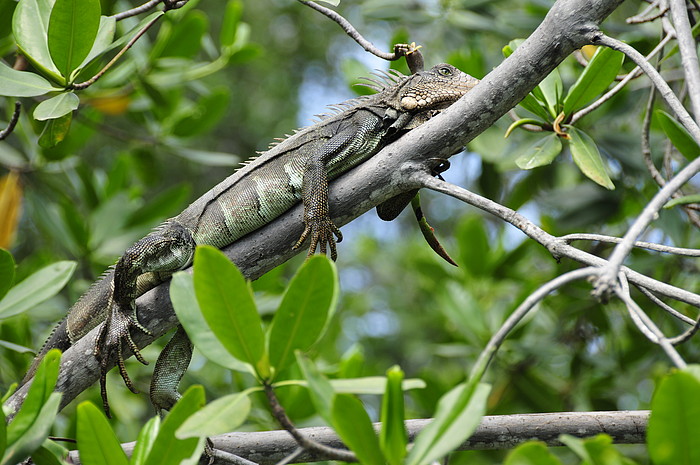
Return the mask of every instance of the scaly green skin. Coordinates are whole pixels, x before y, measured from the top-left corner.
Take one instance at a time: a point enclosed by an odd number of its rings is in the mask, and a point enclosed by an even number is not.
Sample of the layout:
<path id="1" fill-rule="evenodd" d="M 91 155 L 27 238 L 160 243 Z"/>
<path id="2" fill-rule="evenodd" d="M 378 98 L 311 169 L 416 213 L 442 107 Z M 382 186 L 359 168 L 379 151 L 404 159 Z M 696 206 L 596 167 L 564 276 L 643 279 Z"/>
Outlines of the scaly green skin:
<path id="1" fill-rule="evenodd" d="M 310 239 L 309 256 L 318 249 L 336 258 L 335 236 L 339 242 L 343 237 L 330 219 L 328 208 L 328 181 L 350 170 L 376 153 L 402 133 L 419 125 L 458 99 L 477 84 L 478 80 L 445 63 L 407 77 L 398 73 L 385 75 L 382 82 L 372 79 L 369 86 L 380 92 L 373 95 L 356 98 L 339 104 L 335 113 L 323 116 L 321 121 L 288 137 L 261 154 L 198 199 L 177 216 L 167 221 L 127 250 L 114 267 L 89 289 L 71 309 L 66 319 L 59 324 L 34 361 L 25 379 L 29 380 L 45 352 L 54 347 L 64 350 L 104 321 L 94 352 L 101 364 L 101 384 L 104 406 L 108 409 L 105 381 L 110 355 L 117 353 L 119 371 L 127 386 L 135 392 L 124 366 L 122 351 L 128 347 L 141 363 L 146 363 L 131 338 L 130 330 L 135 327 L 148 332 L 137 320 L 135 299 L 170 277 L 172 273 L 189 265 L 197 245 L 206 244 L 221 248 L 269 223 L 301 200 L 304 205 L 305 230 L 294 248 Z M 151 398 L 157 409 L 168 409 L 177 398 L 177 385 L 188 364 L 191 345 L 183 330 L 179 330 L 158 359 L 152 383 Z"/>

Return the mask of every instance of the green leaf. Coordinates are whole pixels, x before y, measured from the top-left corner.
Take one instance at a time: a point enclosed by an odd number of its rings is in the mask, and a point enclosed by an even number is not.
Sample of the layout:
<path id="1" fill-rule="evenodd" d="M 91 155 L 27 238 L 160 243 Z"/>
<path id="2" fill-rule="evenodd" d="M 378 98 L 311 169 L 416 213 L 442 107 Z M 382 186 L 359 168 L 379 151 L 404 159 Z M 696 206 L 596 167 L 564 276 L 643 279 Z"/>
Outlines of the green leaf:
<path id="1" fill-rule="evenodd" d="M 542 442 L 536 441 L 529 441 L 518 446 L 507 455 L 503 465 L 562 465 L 562 462 L 548 450 L 546 445 Z"/>
<path id="2" fill-rule="evenodd" d="M 22 0 L 16 7 L 13 17 L 13 33 L 19 49 L 39 72 L 49 77 L 55 82 L 63 86 L 66 82 L 53 62 L 48 47 L 48 26 L 51 13 L 55 0 Z"/>
<path id="3" fill-rule="evenodd" d="M 4 455 L 6 449 L 7 443 L 7 430 L 6 417 L 4 411 L 2 407 L 2 402 L 0 402 L 0 454 Z"/>
<path id="4" fill-rule="evenodd" d="M 19 462 L 39 449 L 46 440 L 53 425 L 60 406 L 61 394 L 57 392 L 51 392 L 45 403 L 41 404 L 40 408 L 31 424 L 17 439 L 11 442 L 9 439 L 10 434 L 14 432 L 11 423 L 8 428 L 8 446 L 3 455 L 0 465 L 13 465 Z"/>
<path id="5" fill-rule="evenodd" d="M 550 164 L 561 152 L 562 146 L 559 136 L 552 133 L 536 141 L 536 142 L 525 149 L 521 155 L 515 161 L 516 165 L 521 169 L 528 170 L 533 168 Z"/>
<path id="6" fill-rule="evenodd" d="M 674 117 L 662 110 L 655 110 L 654 115 L 664 132 L 681 154 L 688 160 L 693 160 L 700 155 L 700 146 L 687 131 Z"/>
<path id="7" fill-rule="evenodd" d="M 278 373 L 283 370 L 293 362 L 295 350 L 306 351 L 322 336 L 329 317 L 334 311 L 337 299 L 338 282 L 336 269 L 332 261 L 324 255 L 317 255 L 307 259 L 292 279 L 274 316 L 269 332 L 269 351 L 270 363 Z"/>
<path id="8" fill-rule="evenodd" d="M 399 465 L 403 463 L 403 459 L 406 454 L 406 446 L 408 438 L 404 422 L 405 418 L 402 382 L 404 374 L 398 366 L 394 366 L 387 371 L 387 377 L 386 390 L 382 401 L 381 420 L 382 425 L 380 435 L 380 446 L 387 460 L 390 465 Z"/>
<path id="9" fill-rule="evenodd" d="M 0 248 L 0 301 L 6 294 L 14 282 L 15 270 L 15 263 L 12 254 L 7 250 Z"/>
<path id="10" fill-rule="evenodd" d="M 36 465 L 65 465 L 69 450 L 51 440 L 47 440 L 42 443 L 42 446 L 31 454 L 32 463 Z"/>
<path id="11" fill-rule="evenodd" d="M 7 442 L 8 446 L 0 463 L 2 465 L 16 463 L 31 454 L 34 450 L 38 449 L 47 437 L 59 408 L 61 398 L 61 394 L 53 392 L 57 380 L 60 363 L 60 351 L 54 348 L 45 355 L 38 367 L 24 402 L 7 429 Z"/>
<path id="12" fill-rule="evenodd" d="M 231 93 L 229 89 L 224 87 L 220 87 L 211 90 L 209 94 L 201 97 L 194 108 L 174 125 L 172 129 L 173 134 L 179 137 L 190 137 L 198 135 L 210 130 L 224 117 L 229 107 Z"/>
<path id="13" fill-rule="evenodd" d="M 155 57 L 180 57 L 192 59 L 200 51 L 202 39 L 209 27 L 209 21 L 207 16 L 204 12 L 197 10 L 193 10 L 178 22 L 177 27 L 173 27 L 169 34 L 165 43 L 157 45 L 161 52 L 157 55 L 151 54 Z M 154 52 L 157 53 L 156 47 L 153 47 Z"/>
<path id="14" fill-rule="evenodd" d="M 59 118 L 73 111 L 78 108 L 80 101 L 77 95 L 72 92 L 63 92 L 49 99 L 45 100 L 38 104 L 33 113 L 33 117 L 37 120 L 41 121 Z"/>
<path id="15" fill-rule="evenodd" d="M 508 58 L 524 41 L 524 39 L 513 39 L 505 46 L 504 46 L 502 50 L 504 57 Z"/>
<path id="16" fill-rule="evenodd" d="M 529 93 L 526 96 L 519 104 L 521 106 L 527 110 L 543 119 L 543 121 L 547 121 L 551 118 L 547 110 L 546 105 L 542 104 L 533 94 Z"/>
<path id="17" fill-rule="evenodd" d="M 426 465 L 443 457 L 469 438 L 480 422 L 486 408 L 486 402 L 491 388 L 489 384 L 479 383 L 462 383 L 443 395 L 439 402 L 435 418 L 418 436 L 406 460 L 406 465 Z"/>
<path id="18" fill-rule="evenodd" d="M 222 49 L 231 47 L 234 43 L 238 26 L 242 16 L 243 4 L 241 0 L 229 0 L 226 5 L 223 18 L 220 35 L 220 42 Z"/>
<path id="19" fill-rule="evenodd" d="M 377 376 L 372 377 L 363 377 L 343 379 L 335 379 L 329 380 L 332 386 L 334 391 L 340 393 L 366 394 L 371 395 L 371 394 L 380 395 L 386 391 L 387 377 Z M 420 379 L 407 379 L 402 381 L 401 389 L 405 391 L 415 389 L 425 389 L 426 383 Z"/>
<path id="20" fill-rule="evenodd" d="M 165 418 L 161 425 L 156 438 L 144 465 L 164 465 L 175 464 L 192 457 L 199 458 L 204 449 L 204 441 L 196 438 L 182 439 L 176 439 L 175 433 L 185 421 L 189 417 L 204 406 L 205 402 L 204 390 L 202 386 L 192 386 L 185 392 Z"/>
<path id="21" fill-rule="evenodd" d="M 521 118 L 511 124 L 507 129 L 503 137 L 506 138 L 512 133 L 512 131 L 521 126 L 527 124 L 534 125 L 542 127 L 546 124 L 539 120 L 531 118 Z"/>
<path id="22" fill-rule="evenodd" d="M 314 363 L 297 351 L 296 354 L 297 361 L 308 384 L 311 400 L 317 412 L 328 424 L 332 424 L 331 408 L 332 406 L 334 391 L 330 383 L 318 370 Z"/>
<path id="23" fill-rule="evenodd" d="M 624 60 L 624 54 L 607 47 L 600 46 L 593 57 L 577 80 L 569 90 L 564 100 L 564 113 L 568 115 L 583 107 L 600 94 L 604 92 L 615 79 L 621 67 Z"/>
<path id="24" fill-rule="evenodd" d="M 160 222 L 164 218 L 170 215 L 176 214 L 187 200 L 191 198 L 191 188 L 189 184 L 183 183 L 166 189 L 148 200 L 147 204 L 135 212 L 129 215 L 126 222 L 126 227 L 130 227 L 144 225 L 150 225 Z"/>
<path id="25" fill-rule="evenodd" d="M 663 208 L 671 208 L 678 205 L 684 205 L 691 204 L 700 203 L 700 194 L 693 194 L 695 195 L 690 195 L 678 197 L 679 198 L 672 199 L 665 204 Z"/>
<path id="26" fill-rule="evenodd" d="M 113 42 L 116 29 L 116 19 L 112 16 L 100 16 L 99 27 L 92 48 L 84 60 L 76 69 L 77 70 L 85 68 L 90 62 L 110 49 Z"/>
<path id="27" fill-rule="evenodd" d="M 72 72 L 79 67 L 90 52 L 96 39 L 100 24 L 101 5 L 99 0 L 56 0 L 50 16 L 48 27 L 48 46 L 51 57 L 56 66 L 65 78 L 70 81 Z"/>
<path id="28" fill-rule="evenodd" d="M 690 373 L 680 371 L 671 374 L 660 381 L 652 400 L 651 409 L 651 414 L 648 425 L 647 442 L 650 457 L 655 465 L 688 465 L 700 463 L 700 444 L 697 439 L 700 435 L 700 405 L 697 401 L 700 395 L 700 381 Z"/>
<path id="29" fill-rule="evenodd" d="M 31 97 L 43 95 L 49 92 L 63 90 L 60 88 L 54 87 L 50 82 L 35 73 L 15 70 L 0 61 L 0 96 Z"/>
<path id="30" fill-rule="evenodd" d="M 137 438 L 129 463 L 132 465 L 144 465 L 156 439 L 159 431 L 161 422 L 160 418 L 157 414 L 149 420 L 141 429 Z"/>
<path id="31" fill-rule="evenodd" d="M 215 336 L 203 316 L 195 294 L 192 274 L 184 272 L 177 272 L 172 278 L 170 289 L 170 297 L 179 322 L 184 328 L 195 346 L 211 361 L 225 368 L 240 371 L 254 373 L 252 366 L 241 361 L 232 356 Z"/>
<path id="32" fill-rule="evenodd" d="M 338 6 L 340 2 L 340 0 L 320 0 L 321 3 L 325 3 L 329 4 L 333 6 Z"/>
<path id="33" fill-rule="evenodd" d="M 251 409 L 251 404 L 249 396 L 251 390 L 247 390 L 242 392 L 228 395 L 220 398 L 208 404 L 202 409 L 191 416 L 180 426 L 176 432 L 176 437 L 180 439 L 193 438 L 191 437 L 202 438 L 232 432 L 245 422 Z"/>
<path id="34" fill-rule="evenodd" d="M 41 361 L 34 376 L 30 387 L 24 402 L 12 421 L 8 430 L 8 443 L 14 442 L 24 434 L 36 420 L 38 413 L 42 407 L 48 400 L 55 386 L 59 371 L 61 352 L 57 349 L 53 349 L 48 352 Z"/>
<path id="35" fill-rule="evenodd" d="M 339 394 L 334 397 L 331 412 L 334 428 L 343 441 L 357 456 L 362 465 L 385 465 L 385 460 L 379 445 L 379 441 L 375 433 L 370 419 L 361 402 L 353 396 L 345 394 Z"/>
<path id="36" fill-rule="evenodd" d="M 563 84 L 558 70 L 554 69 L 548 76 L 544 78 L 536 88 L 540 91 L 551 117 L 556 118 L 560 111 L 560 107 L 563 94 Z M 537 94 L 534 89 L 533 92 L 537 97 Z"/>
<path id="37" fill-rule="evenodd" d="M 87 401 L 77 405 L 77 425 L 76 429 L 77 445 L 80 455 L 81 463 L 92 465 L 125 465 L 129 463 L 120 443 L 110 425 L 104 413 L 91 402 Z"/>
<path id="38" fill-rule="evenodd" d="M 213 332 L 225 348 L 235 357 L 254 366 L 259 376 L 263 379 L 269 378 L 270 368 L 265 356 L 265 343 L 259 315 L 250 288 L 242 274 L 221 251 L 209 246 L 202 246 L 197 248 L 194 261 L 194 286 L 196 295 L 204 317 Z"/>
<path id="39" fill-rule="evenodd" d="M 43 148 L 52 148 L 64 140 L 70 128 L 72 119 L 72 113 L 69 112 L 63 116 L 55 119 L 51 119 L 46 122 L 38 141 L 39 146 Z M 84 219 L 80 218 L 80 222 Z"/>
<path id="40" fill-rule="evenodd" d="M 72 275 L 75 269 L 77 263 L 70 261 L 60 261 L 47 266 L 39 270 L 28 277 L 8 291 L 4 298 L 0 302 L 0 319 L 6 318 L 26 311 L 38 305 L 58 293 L 65 285 Z"/>
<path id="41" fill-rule="evenodd" d="M 622 456 L 612 443 L 612 439 L 609 435 L 603 434 L 599 434 L 591 438 L 582 439 L 568 435 L 561 435 L 559 440 L 572 450 L 583 461 L 582 465 L 633 465 L 634 462 Z"/>
<path id="42" fill-rule="evenodd" d="M 589 178 L 604 187 L 611 190 L 616 189 L 608 175 L 603 161 L 596 145 L 592 138 L 582 131 L 572 126 L 566 125 L 568 132 L 571 137 L 569 142 L 573 160 L 582 172 Z"/>

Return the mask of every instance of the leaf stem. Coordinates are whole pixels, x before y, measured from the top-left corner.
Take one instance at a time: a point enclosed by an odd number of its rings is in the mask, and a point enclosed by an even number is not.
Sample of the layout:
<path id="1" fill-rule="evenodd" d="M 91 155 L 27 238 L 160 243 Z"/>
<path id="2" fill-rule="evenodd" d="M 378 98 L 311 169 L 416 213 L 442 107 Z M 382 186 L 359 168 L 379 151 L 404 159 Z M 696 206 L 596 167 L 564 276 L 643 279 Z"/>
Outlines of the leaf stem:
<path id="1" fill-rule="evenodd" d="M 147 32 L 164 14 L 164 13 L 155 17 L 150 21 L 131 39 L 129 41 L 98 73 L 88 80 L 81 83 L 69 83 L 67 86 L 68 89 L 78 90 L 82 90 L 93 84 L 107 72 L 121 57 L 125 53 L 133 46 L 135 42 Z"/>

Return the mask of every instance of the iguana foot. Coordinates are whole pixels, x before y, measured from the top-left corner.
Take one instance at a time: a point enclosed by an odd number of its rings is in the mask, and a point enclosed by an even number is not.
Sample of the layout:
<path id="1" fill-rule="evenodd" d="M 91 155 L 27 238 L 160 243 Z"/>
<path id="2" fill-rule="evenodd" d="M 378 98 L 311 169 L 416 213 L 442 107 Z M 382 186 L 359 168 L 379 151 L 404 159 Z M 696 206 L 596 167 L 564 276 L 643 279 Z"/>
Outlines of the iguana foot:
<path id="1" fill-rule="evenodd" d="M 148 365 L 131 336 L 130 330 L 133 326 L 150 335 L 149 330 L 142 325 L 136 318 L 135 313 L 131 314 L 123 311 L 116 303 L 112 303 L 109 316 L 102 325 L 98 335 L 93 353 L 100 365 L 100 385 L 104 411 L 110 417 L 106 385 L 106 376 L 111 367 L 109 362 L 116 358 L 119 371 L 125 384 L 131 392 L 138 393 L 129 376 L 125 366 L 125 359 L 123 353 L 127 348 L 131 351 L 138 361 L 145 365 Z"/>
<path id="2" fill-rule="evenodd" d="M 321 253 L 326 254 L 330 249 L 330 256 L 333 261 L 337 260 L 336 242 L 342 242 L 342 234 L 337 226 L 333 223 L 331 219 L 327 217 L 322 217 L 318 218 L 312 218 L 305 220 L 305 229 L 297 242 L 294 246 L 294 249 L 299 248 L 308 237 L 310 240 L 309 250 L 307 258 L 314 254 L 318 247 Z"/>

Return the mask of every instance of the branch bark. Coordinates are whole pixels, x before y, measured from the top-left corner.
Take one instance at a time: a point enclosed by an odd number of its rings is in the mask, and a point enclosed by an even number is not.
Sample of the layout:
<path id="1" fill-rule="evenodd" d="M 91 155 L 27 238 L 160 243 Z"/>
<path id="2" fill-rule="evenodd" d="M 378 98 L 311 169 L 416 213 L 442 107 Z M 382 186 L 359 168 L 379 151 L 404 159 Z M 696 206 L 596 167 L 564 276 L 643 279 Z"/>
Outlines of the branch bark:
<path id="1" fill-rule="evenodd" d="M 644 444 L 646 437 L 646 427 L 649 415 L 649 411 L 614 411 L 610 412 L 571 412 L 485 416 L 472 436 L 456 450 L 491 450 L 512 448 L 523 442 L 534 439 L 542 441 L 551 446 L 559 446 L 563 445 L 558 439 L 561 434 L 569 434 L 581 438 L 603 433 L 610 435 L 616 444 Z M 298 446 L 295 440 L 284 430 L 262 432 L 242 432 L 225 434 L 211 438 L 215 448 L 256 463 L 260 465 L 272 465 L 284 459 L 295 451 Z M 346 447 L 330 427 L 311 427 L 298 430 L 305 436 L 328 447 L 339 448 Z M 410 441 L 431 421 L 429 418 L 405 421 Z M 306 451 L 294 457 L 291 463 L 316 462 L 330 459 L 326 456 Z M 135 442 L 122 444 L 124 449 L 131 456 Z M 78 453 L 72 452 L 70 456 L 76 465 L 80 463 Z M 380 424 L 375 423 L 375 429 L 379 430 Z"/>
<path id="2" fill-rule="evenodd" d="M 384 201 L 400 193 L 420 187 L 411 173 L 430 170 L 431 158 L 446 158 L 454 154 L 518 103 L 570 53 L 588 43 L 587 37 L 623 0 L 558 0 L 542 23 L 516 51 L 483 79 L 479 85 L 441 114 L 415 129 L 352 171 L 333 182 L 330 191 L 330 208 L 336 224 L 343 225 Z M 297 206 L 260 230 L 223 249 L 227 255 L 249 279 L 255 279 L 296 254 L 292 247 L 302 231 L 302 206 Z M 63 393 L 62 408 L 99 378 L 98 365 L 92 354 L 97 328 L 65 352 L 57 387 Z M 134 334 L 134 341 L 142 348 L 177 325 L 168 294 L 169 283 L 165 283 L 140 297 L 137 302 L 140 321 L 145 322 L 152 335 Z M 27 393 L 29 383 L 18 390 L 6 404 L 13 410 L 18 409 Z"/>

